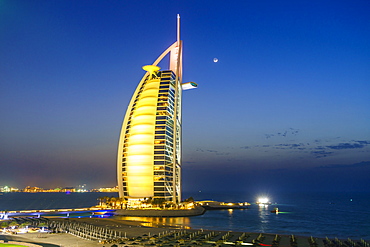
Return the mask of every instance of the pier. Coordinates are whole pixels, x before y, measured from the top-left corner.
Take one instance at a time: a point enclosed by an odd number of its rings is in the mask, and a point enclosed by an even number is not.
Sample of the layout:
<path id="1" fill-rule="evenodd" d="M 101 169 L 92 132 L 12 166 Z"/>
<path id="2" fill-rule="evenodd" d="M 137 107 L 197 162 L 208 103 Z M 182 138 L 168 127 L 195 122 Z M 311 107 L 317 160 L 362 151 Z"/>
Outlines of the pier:
<path id="1" fill-rule="evenodd" d="M 0 219 L 7 219 L 11 217 L 32 216 L 36 217 L 45 216 L 56 216 L 63 217 L 61 216 L 69 217 L 74 214 L 86 214 L 97 215 L 112 214 L 116 211 L 113 209 L 104 209 L 93 207 L 89 207 L 91 208 L 85 208 L 63 209 L 53 209 L 33 210 L 29 210 L 7 211 L 0 211 Z"/>

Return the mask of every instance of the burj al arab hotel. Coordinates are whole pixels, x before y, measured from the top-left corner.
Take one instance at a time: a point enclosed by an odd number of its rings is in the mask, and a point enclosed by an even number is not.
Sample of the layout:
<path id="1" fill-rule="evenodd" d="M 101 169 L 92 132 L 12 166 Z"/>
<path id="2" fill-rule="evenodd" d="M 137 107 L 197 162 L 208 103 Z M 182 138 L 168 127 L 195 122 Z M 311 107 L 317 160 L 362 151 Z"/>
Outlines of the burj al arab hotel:
<path id="1" fill-rule="evenodd" d="M 181 130 L 182 126 L 181 109 L 182 91 L 198 87 L 194 82 L 182 83 L 182 42 L 180 38 L 180 18 L 178 14 L 177 19 L 177 40 L 170 46 L 150 65 L 143 66 L 145 73 L 135 91 L 128 106 L 123 122 L 119 139 L 117 159 L 117 173 L 119 196 L 131 199 L 152 198 L 159 198 L 176 203 L 181 202 Z M 157 65 L 165 58 L 169 58 L 169 68 L 162 70 Z"/>

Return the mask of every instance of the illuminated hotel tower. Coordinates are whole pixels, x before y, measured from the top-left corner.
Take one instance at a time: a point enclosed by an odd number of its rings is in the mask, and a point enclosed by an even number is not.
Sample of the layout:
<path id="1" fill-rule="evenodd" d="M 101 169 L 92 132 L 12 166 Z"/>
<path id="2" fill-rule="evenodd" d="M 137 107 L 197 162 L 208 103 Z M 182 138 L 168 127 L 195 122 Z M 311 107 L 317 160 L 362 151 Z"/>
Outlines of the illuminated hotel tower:
<path id="1" fill-rule="evenodd" d="M 181 201 L 181 99 L 182 91 L 187 89 L 196 88 L 196 84 L 192 82 L 182 83 L 182 42 L 180 38 L 180 18 L 178 14 L 177 21 L 177 41 L 165 50 L 155 61 L 152 65 L 142 66 L 147 71 L 141 80 L 135 91 L 127 109 L 120 135 L 117 159 L 117 172 L 119 196 L 133 199 L 148 198 L 160 198 L 177 203 Z M 162 70 L 157 66 L 168 54 L 170 61 L 168 70 Z"/>

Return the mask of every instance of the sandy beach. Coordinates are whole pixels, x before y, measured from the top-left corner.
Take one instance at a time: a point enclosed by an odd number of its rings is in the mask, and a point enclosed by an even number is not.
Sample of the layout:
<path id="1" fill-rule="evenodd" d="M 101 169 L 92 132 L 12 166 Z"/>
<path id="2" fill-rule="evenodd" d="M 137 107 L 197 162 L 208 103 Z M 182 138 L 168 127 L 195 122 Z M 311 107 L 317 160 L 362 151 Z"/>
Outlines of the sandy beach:
<path id="1" fill-rule="evenodd" d="M 105 246 L 97 242 L 83 239 L 66 233 L 55 234 L 51 234 L 43 233 L 42 234 L 36 233 L 24 233 L 26 234 L 10 235 L 0 235 L 0 239 L 5 239 L 9 241 L 17 241 L 22 242 L 33 243 L 45 247 L 94 247 L 98 246 L 100 247 Z"/>
<path id="2" fill-rule="evenodd" d="M 77 237 L 67 233 L 50 234 L 48 233 L 23 233 L 25 234 L 9 235 L 0 235 L 0 240 L 9 240 L 34 243 L 47 247 L 61 246 L 66 247 L 79 247 L 110 246 L 114 244 L 106 244 L 98 243 L 98 241 L 85 240 L 85 239 Z M 69 221 L 85 223 L 100 227 L 103 227 L 123 232 L 127 238 L 133 238 L 145 235 L 153 235 L 165 232 L 169 232 L 177 229 L 169 228 L 147 227 L 141 226 L 140 222 L 132 221 L 125 221 L 103 218 L 92 218 L 70 219 L 67 220 L 62 218 L 49 218 L 50 221 Z M 123 244 L 118 246 L 124 246 Z M 48 245 L 42 244 L 47 243 Z"/>
<path id="3" fill-rule="evenodd" d="M 151 227 L 142 226 L 143 222 L 111 219 L 107 218 L 88 218 L 72 219 L 50 218 L 50 221 L 61 222 L 70 222 L 82 224 L 86 224 L 111 230 L 120 232 L 126 237 L 114 242 L 108 243 L 104 243 L 97 241 L 88 240 L 66 233 L 58 233 L 54 234 L 46 233 L 29 233 L 14 235 L 0 235 L 0 239 L 34 243 L 44 247 L 53 247 L 57 246 L 70 247 L 89 247 L 102 246 L 107 247 L 115 244 L 120 247 L 127 246 L 194 246 L 198 245 L 207 246 L 234 246 L 237 242 L 241 243 L 258 246 L 305 247 L 322 247 L 329 246 L 331 240 L 333 245 L 353 246 L 355 242 L 359 246 L 368 246 L 369 242 L 365 242 L 355 241 L 351 243 L 346 240 L 335 243 L 336 239 L 326 239 L 301 236 L 295 236 L 268 234 L 219 231 L 190 229 L 179 229 L 167 226 Z"/>

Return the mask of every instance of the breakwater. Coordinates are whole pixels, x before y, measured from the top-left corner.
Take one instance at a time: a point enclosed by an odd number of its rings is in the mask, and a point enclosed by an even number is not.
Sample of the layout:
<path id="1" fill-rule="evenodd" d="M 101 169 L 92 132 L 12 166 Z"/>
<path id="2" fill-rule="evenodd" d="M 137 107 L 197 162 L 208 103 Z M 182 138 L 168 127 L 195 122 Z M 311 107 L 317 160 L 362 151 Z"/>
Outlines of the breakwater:
<path id="1" fill-rule="evenodd" d="M 165 209 L 119 209 L 115 210 L 114 214 L 116 215 L 123 216 L 127 216 L 148 217 L 184 217 L 195 216 L 204 214 L 205 210 L 203 207 L 196 207 L 193 209 L 177 209 L 179 210 L 169 209 L 167 210 Z"/>

